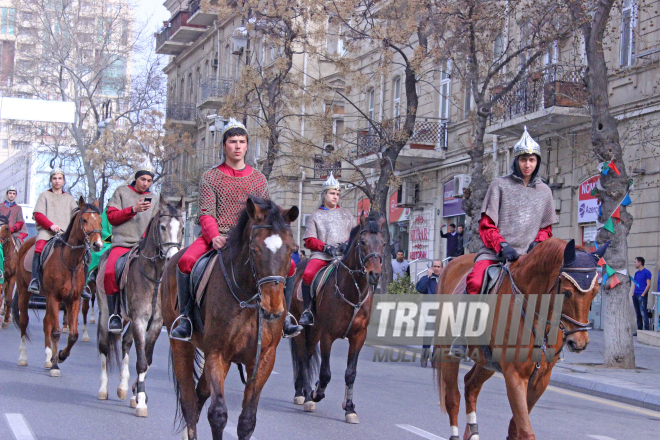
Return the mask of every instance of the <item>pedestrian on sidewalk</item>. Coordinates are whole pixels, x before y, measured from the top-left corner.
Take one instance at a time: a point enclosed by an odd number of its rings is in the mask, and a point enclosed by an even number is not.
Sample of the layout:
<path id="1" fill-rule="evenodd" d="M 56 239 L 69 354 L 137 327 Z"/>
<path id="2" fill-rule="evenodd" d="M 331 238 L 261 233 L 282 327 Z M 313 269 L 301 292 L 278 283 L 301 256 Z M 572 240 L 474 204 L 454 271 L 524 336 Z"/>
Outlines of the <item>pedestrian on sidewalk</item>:
<path id="1" fill-rule="evenodd" d="M 446 234 L 443 230 L 447 225 L 442 225 L 440 233 L 440 237 L 447 239 L 447 257 L 455 257 L 459 256 L 459 238 L 462 238 L 462 232 L 459 236 L 459 232 L 456 231 L 456 225 L 453 223 L 449 225 L 449 230 Z"/>
<path id="2" fill-rule="evenodd" d="M 650 330 L 649 317 L 647 311 L 648 296 L 650 289 L 652 274 L 648 269 L 644 268 L 645 260 L 642 256 L 635 259 L 635 267 L 637 270 L 634 276 L 635 284 L 634 294 L 632 298 L 637 320 L 637 324 L 638 330 Z"/>
<path id="3" fill-rule="evenodd" d="M 396 254 L 396 259 L 392 260 L 393 275 L 395 282 L 399 278 L 403 277 L 407 274 L 410 277 L 410 271 L 409 262 L 405 258 L 403 250 L 398 250 Z"/>
<path id="4" fill-rule="evenodd" d="M 432 267 L 428 269 L 428 273 L 418 281 L 416 285 L 416 289 L 419 293 L 426 294 L 436 294 L 437 284 L 438 279 L 443 268 L 442 260 L 437 259 L 432 262 Z M 426 367 L 428 363 L 428 359 L 431 357 L 430 350 L 430 344 L 428 345 L 423 345 L 423 349 L 421 357 L 421 366 Z"/>

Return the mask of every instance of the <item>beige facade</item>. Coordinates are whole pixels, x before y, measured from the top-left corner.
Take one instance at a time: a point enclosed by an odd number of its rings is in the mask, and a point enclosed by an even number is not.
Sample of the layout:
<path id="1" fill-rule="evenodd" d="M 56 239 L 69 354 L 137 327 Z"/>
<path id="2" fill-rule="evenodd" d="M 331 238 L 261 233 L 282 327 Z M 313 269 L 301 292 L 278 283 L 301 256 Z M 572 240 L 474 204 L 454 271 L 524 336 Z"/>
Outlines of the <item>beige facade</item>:
<path id="1" fill-rule="evenodd" d="M 590 237 L 595 230 L 595 221 L 579 217 L 579 185 L 596 174 L 597 161 L 590 146 L 591 122 L 581 81 L 585 68 L 577 37 L 556 44 L 541 60 L 541 66 L 528 74 L 495 108 L 487 129 L 487 173 L 489 178 L 508 174 L 511 163 L 511 149 L 526 127 L 542 147 L 542 176 L 552 188 L 559 220 L 553 227 L 554 235 L 564 239 L 574 238 L 578 244 L 593 245 Z M 456 75 L 451 76 L 451 62 L 441 66 L 430 66 L 428 71 L 437 70 L 428 84 L 420 84 L 416 131 L 399 157 L 395 174 L 402 180 L 401 188 L 392 189 L 390 227 L 395 248 L 403 248 L 408 258 L 444 258 L 446 245 L 439 232 L 442 225 L 451 221 L 462 225 L 466 218 L 455 213 L 461 199 L 452 201 L 446 184 L 454 184 L 454 177 L 470 173 L 470 161 L 466 152 L 474 126 L 471 118 L 473 103 Z M 612 110 L 617 117 L 628 170 L 635 184 L 630 209 L 635 219 L 629 239 L 631 271 L 634 256 L 644 256 L 650 269 L 660 260 L 660 191 L 658 187 L 660 168 L 660 94 L 658 90 L 660 55 L 658 15 L 654 7 L 639 8 L 630 0 L 613 14 L 607 54 L 610 71 L 610 100 Z M 170 81 L 169 102 L 195 104 L 195 116 L 186 122 L 197 131 L 196 166 L 206 167 L 218 161 L 218 144 L 209 139 L 208 116 L 217 111 L 201 91 L 206 81 L 237 80 L 240 68 L 230 49 L 232 31 L 242 24 L 236 20 L 218 23 L 208 16 L 206 26 L 174 53 L 166 69 Z M 378 120 L 396 117 L 407 107 L 401 84 L 402 72 L 394 68 L 385 76 L 364 87 L 354 88 L 351 97 L 365 114 Z M 316 104 L 326 110 L 328 105 L 333 106 L 333 132 L 355 146 L 359 157 L 357 164 L 375 179 L 378 171 L 378 155 L 373 153 L 369 130 L 352 108 L 339 100 Z M 303 219 L 317 208 L 321 174 L 307 171 L 301 185 L 301 175 L 287 175 L 271 183 L 271 195 L 282 205 L 300 205 Z M 333 80 L 335 73 L 320 60 L 306 60 L 301 56 L 296 61 L 298 69 L 313 69 L 318 78 Z M 356 212 L 364 206 L 362 192 L 349 185 L 343 193 L 343 206 Z M 377 60 L 373 52 L 365 51 L 354 56 L 353 64 L 367 74 L 376 70 Z M 306 138 L 315 139 L 315 132 L 305 132 L 304 117 L 295 128 Z M 260 151 L 257 145 L 251 159 L 258 164 Z M 165 2 L 174 16 L 179 13 L 172 2 Z M 315 144 L 325 145 L 325 139 L 316 136 Z M 287 174 L 276 166 L 278 177 Z M 293 225 L 299 229 L 304 236 L 304 226 Z M 350 171 L 343 177 L 351 179 Z"/>

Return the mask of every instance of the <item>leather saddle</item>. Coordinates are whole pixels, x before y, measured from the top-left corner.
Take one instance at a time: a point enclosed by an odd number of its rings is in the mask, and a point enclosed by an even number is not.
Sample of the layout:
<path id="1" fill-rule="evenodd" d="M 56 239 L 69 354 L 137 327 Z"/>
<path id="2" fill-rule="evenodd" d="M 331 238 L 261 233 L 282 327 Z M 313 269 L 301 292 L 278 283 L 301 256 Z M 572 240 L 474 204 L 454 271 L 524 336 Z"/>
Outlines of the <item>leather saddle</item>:
<path id="1" fill-rule="evenodd" d="M 120 286 L 123 273 L 126 267 L 129 257 L 133 250 L 131 250 L 118 258 L 115 265 L 115 275 L 117 286 Z"/>
<path id="2" fill-rule="evenodd" d="M 45 263 L 53 252 L 55 241 L 52 237 L 46 244 L 40 255 L 41 259 L 41 264 L 43 268 Z M 36 241 L 27 252 L 24 259 L 24 269 L 31 274 L 32 270 L 32 263 L 35 253 Z"/>
<path id="3" fill-rule="evenodd" d="M 503 264 L 501 263 L 488 266 L 484 275 L 484 278 L 480 292 L 480 294 L 484 294 L 495 293 L 499 285 L 499 281 L 502 276 L 503 272 Z"/>
<path id="4" fill-rule="evenodd" d="M 335 258 L 330 263 L 330 264 L 318 271 L 313 280 L 311 286 L 311 290 L 313 297 L 321 296 L 321 292 L 325 284 L 337 268 L 339 264 L 339 259 Z"/>
<path id="5" fill-rule="evenodd" d="M 190 278 L 190 290 L 198 305 L 200 305 L 216 260 L 217 260 L 217 250 L 211 250 L 200 257 L 193 267 Z"/>

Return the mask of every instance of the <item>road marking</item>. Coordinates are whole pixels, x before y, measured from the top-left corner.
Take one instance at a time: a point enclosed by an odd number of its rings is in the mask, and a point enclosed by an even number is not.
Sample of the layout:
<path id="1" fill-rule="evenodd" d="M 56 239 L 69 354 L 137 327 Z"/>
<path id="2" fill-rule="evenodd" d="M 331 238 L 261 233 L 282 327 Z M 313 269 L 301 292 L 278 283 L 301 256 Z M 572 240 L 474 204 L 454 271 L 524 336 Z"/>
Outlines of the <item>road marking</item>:
<path id="1" fill-rule="evenodd" d="M 597 435 L 588 435 L 586 436 L 594 439 L 597 440 L 616 440 L 610 437 Z"/>
<path id="2" fill-rule="evenodd" d="M 22 414 L 14 413 L 6 413 L 5 416 L 10 427 L 13 433 L 16 440 L 36 440 L 32 433 L 29 427 Z"/>
<path id="3" fill-rule="evenodd" d="M 395 426 L 399 428 L 410 432 L 420 436 L 429 440 L 447 440 L 444 438 L 440 437 L 433 434 L 411 425 L 405 424 L 396 424 Z"/>
<path id="4" fill-rule="evenodd" d="M 271 374 L 279 375 L 279 373 L 275 371 L 272 371 Z"/>

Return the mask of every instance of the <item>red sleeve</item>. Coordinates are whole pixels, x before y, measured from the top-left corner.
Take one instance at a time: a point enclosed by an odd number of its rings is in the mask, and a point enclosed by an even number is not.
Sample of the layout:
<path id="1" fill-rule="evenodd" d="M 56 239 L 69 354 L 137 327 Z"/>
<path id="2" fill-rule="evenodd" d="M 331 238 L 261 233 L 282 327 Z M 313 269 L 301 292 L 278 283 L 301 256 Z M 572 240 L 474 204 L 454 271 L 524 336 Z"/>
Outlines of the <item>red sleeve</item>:
<path id="1" fill-rule="evenodd" d="M 43 228 L 47 230 L 51 229 L 50 228 L 53 224 L 44 214 L 37 212 L 35 212 L 33 216 L 34 216 L 35 221 Z"/>
<path id="2" fill-rule="evenodd" d="M 307 248 L 313 251 L 322 252 L 324 247 L 325 243 L 314 237 L 309 237 L 305 239 L 304 238 L 305 245 Z"/>
<path id="3" fill-rule="evenodd" d="M 10 230 L 11 233 L 14 233 L 20 231 L 24 224 L 24 222 L 23 221 L 19 221 L 15 223 Z"/>
<path id="4" fill-rule="evenodd" d="M 216 219 L 210 215 L 202 215 L 200 218 L 200 224 L 202 232 L 202 235 L 207 243 L 210 244 L 214 238 L 220 235 Z"/>
<path id="5" fill-rule="evenodd" d="M 500 243 L 506 241 L 501 235 L 499 230 L 492 219 L 483 212 L 479 224 L 479 234 L 485 246 L 493 250 L 494 252 L 499 253 L 501 249 Z"/>
<path id="6" fill-rule="evenodd" d="M 137 214 L 132 211 L 132 207 L 125 208 L 121 210 L 117 209 L 119 208 L 109 206 L 107 209 L 107 218 L 109 223 L 113 226 L 118 226 L 133 218 Z"/>
<path id="7" fill-rule="evenodd" d="M 25 240 L 28 235 L 28 233 L 19 233 L 19 237 L 20 237 L 22 241 L 26 241 Z"/>
<path id="8" fill-rule="evenodd" d="M 553 236 L 552 231 L 552 227 L 553 226 L 549 225 L 547 227 L 540 229 L 537 235 L 535 240 L 536 242 L 540 242 L 550 238 Z"/>

